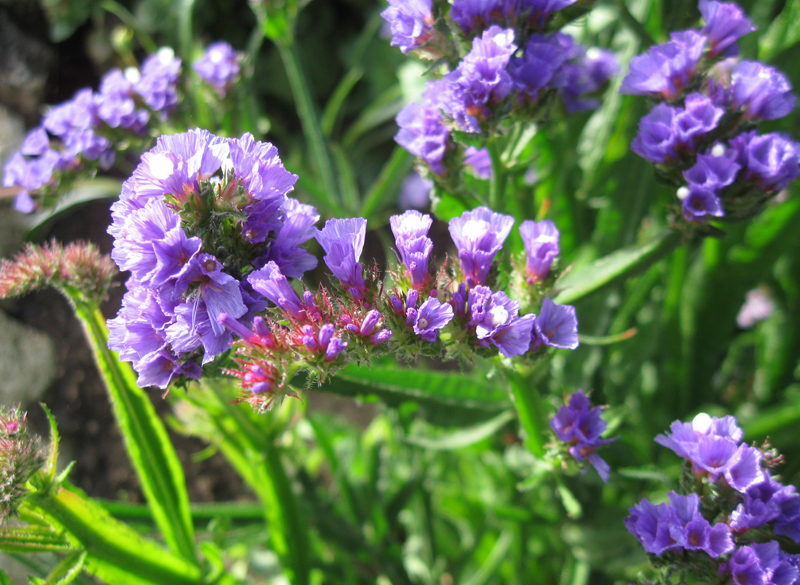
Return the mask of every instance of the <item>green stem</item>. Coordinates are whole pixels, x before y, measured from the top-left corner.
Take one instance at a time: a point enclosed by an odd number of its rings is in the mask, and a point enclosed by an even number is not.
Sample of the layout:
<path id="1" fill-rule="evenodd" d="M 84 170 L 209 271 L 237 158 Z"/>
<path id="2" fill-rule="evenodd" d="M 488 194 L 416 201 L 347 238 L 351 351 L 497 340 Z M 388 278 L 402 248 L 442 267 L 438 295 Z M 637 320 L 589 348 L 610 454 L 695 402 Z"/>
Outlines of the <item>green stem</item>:
<path id="1" fill-rule="evenodd" d="M 369 220 L 379 207 L 380 203 L 386 199 L 386 196 L 394 186 L 399 185 L 401 179 L 407 175 L 411 167 L 413 160 L 412 155 L 402 147 L 398 145 L 395 148 L 390 159 L 386 163 L 364 199 L 361 210 L 361 216 Z"/>
<path id="2" fill-rule="evenodd" d="M 184 62 L 188 62 L 191 58 L 193 42 L 193 36 L 192 32 L 193 26 L 193 12 L 195 0 L 180 0 L 178 7 L 178 27 L 179 45 L 181 56 Z"/>
<path id="3" fill-rule="evenodd" d="M 508 371 L 508 378 L 514 403 L 517 411 L 520 423 L 526 435 L 524 443 L 531 453 L 538 458 L 544 458 L 544 430 L 546 426 L 544 411 L 538 391 L 535 385 L 528 383 L 527 379 L 515 371 Z"/>
<path id="4" fill-rule="evenodd" d="M 624 0 L 617 0 L 617 7 L 620 18 L 624 25 L 628 27 L 640 40 L 643 49 L 647 48 L 656 44 L 654 40 L 649 34 L 642 24 L 632 14 L 627 7 Z"/>
<path id="5" fill-rule="evenodd" d="M 502 162 L 500 149 L 496 140 L 489 139 L 487 142 L 487 149 L 491 158 L 492 172 L 490 186 L 489 207 L 496 211 L 501 211 L 498 207 L 503 200 L 505 187 L 505 168 Z"/>
<path id="6" fill-rule="evenodd" d="M 114 0 L 105 0 L 102 5 L 103 10 L 115 15 L 121 22 L 135 33 L 142 47 L 149 54 L 155 53 L 158 49 L 158 45 L 154 42 L 152 38 L 140 25 L 136 18 L 132 15 L 128 9 Z"/>
<path id="7" fill-rule="evenodd" d="M 64 531 L 74 544 L 86 550 L 89 556 L 89 566 L 101 579 L 122 572 L 130 574 L 155 584 L 197 585 L 202 582 L 201 572 L 197 566 L 174 555 L 153 541 L 146 539 L 126 525 L 113 519 L 97 504 L 75 492 L 62 488 L 55 491 L 35 491 L 28 496 L 28 504 L 42 514 L 55 529 Z"/>
<path id="8" fill-rule="evenodd" d="M 313 102 L 307 78 L 301 65 L 295 42 L 289 44 L 278 42 L 277 46 L 297 105 L 297 109 L 305 137 L 308 141 L 312 156 L 323 187 L 324 195 L 324 202 L 328 207 L 328 211 L 334 212 L 340 210 L 340 200 L 330 155 L 323 134 L 318 114 Z"/>

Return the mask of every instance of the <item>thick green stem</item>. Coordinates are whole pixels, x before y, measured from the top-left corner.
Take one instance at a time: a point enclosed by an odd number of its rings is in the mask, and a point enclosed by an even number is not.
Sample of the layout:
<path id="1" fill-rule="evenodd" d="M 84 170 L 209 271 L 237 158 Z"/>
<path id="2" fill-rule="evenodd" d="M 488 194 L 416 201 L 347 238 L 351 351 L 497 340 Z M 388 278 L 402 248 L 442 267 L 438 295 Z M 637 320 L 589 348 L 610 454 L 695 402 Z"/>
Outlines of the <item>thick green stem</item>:
<path id="1" fill-rule="evenodd" d="M 307 79 L 301 64 L 295 43 L 286 43 L 278 42 L 277 46 L 297 105 L 297 109 L 305 137 L 308 141 L 312 157 L 324 191 L 324 202 L 328 207 L 328 211 L 336 213 L 340 210 L 340 201 L 331 158 L 322 131 L 319 116 L 313 102 Z"/>
<path id="2" fill-rule="evenodd" d="M 544 411 L 538 391 L 534 384 L 529 383 L 527 379 L 515 371 L 508 371 L 508 378 L 514 402 L 522 429 L 525 433 L 524 443 L 531 453 L 538 458 L 544 458 L 544 430 L 546 426 Z"/>
<path id="3" fill-rule="evenodd" d="M 487 142 L 487 149 L 491 159 L 492 169 L 492 173 L 490 185 L 489 207 L 496 211 L 501 211 L 497 208 L 503 200 L 506 180 L 505 173 L 505 168 L 502 162 L 499 146 L 496 140 L 489 139 Z"/>

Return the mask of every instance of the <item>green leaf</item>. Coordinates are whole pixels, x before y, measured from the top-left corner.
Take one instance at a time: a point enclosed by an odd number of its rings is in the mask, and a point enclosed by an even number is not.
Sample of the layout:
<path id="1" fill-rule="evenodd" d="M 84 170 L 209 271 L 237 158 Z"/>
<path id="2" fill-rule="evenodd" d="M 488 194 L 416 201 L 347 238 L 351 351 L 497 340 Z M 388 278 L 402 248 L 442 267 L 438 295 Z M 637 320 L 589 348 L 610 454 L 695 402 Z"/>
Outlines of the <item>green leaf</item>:
<path id="1" fill-rule="evenodd" d="M 491 413 L 506 409 L 509 405 L 508 395 L 503 387 L 486 380 L 480 375 L 435 371 L 389 366 L 374 365 L 368 368 L 362 368 L 352 365 L 345 368 L 332 377 L 329 383 L 323 385 L 320 389 L 347 396 L 375 395 L 392 406 L 407 401 L 416 401 L 422 404 L 474 410 L 487 411 Z"/>
<path id="2" fill-rule="evenodd" d="M 11 582 L 10 578 L 6 572 L 1 568 L 0 569 L 0 585 L 13 585 Z"/>
<path id="3" fill-rule="evenodd" d="M 597 260 L 588 265 L 579 267 L 569 272 L 555 283 L 555 289 L 560 291 L 554 300 L 561 304 L 570 304 L 620 279 L 629 277 L 647 268 L 656 262 L 681 243 L 681 233 L 674 230 L 663 230 L 656 238 L 644 245 L 624 248 Z"/>
<path id="4" fill-rule="evenodd" d="M 80 573 L 86 562 L 87 554 L 85 550 L 76 550 L 60 561 L 53 569 L 44 580 L 39 579 L 35 580 L 41 585 L 67 585 L 73 581 Z"/>
<path id="5" fill-rule="evenodd" d="M 125 583 L 144 583 L 180 585 L 195 585 L 200 582 L 201 574 L 197 565 L 174 554 L 154 541 L 144 537 L 127 525 L 111 517 L 102 506 L 88 498 L 75 487 L 60 488 L 57 493 L 46 491 L 34 491 L 28 497 L 26 504 L 42 515 L 55 530 L 65 535 L 75 548 L 85 549 L 87 570 L 106 582 L 121 585 Z"/>
<path id="6" fill-rule="evenodd" d="M 55 480 L 57 471 L 57 464 L 59 449 L 60 436 L 57 428 L 55 419 L 49 409 L 44 403 L 40 403 L 47 417 L 50 428 L 50 447 L 47 459 L 43 469 L 51 484 Z"/>
<path id="7" fill-rule="evenodd" d="M 161 531 L 168 546 L 174 551 L 190 561 L 195 562 L 194 535 L 189 502 L 183 469 L 165 428 L 147 394 L 137 385 L 135 374 L 128 363 L 120 362 L 116 353 L 108 349 L 108 334 L 103 317 L 97 308 L 76 305 L 76 313 L 84 325 L 84 329 L 109 394 L 111 405 L 122 434 L 126 448 L 140 480 L 143 491 L 152 509 L 156 523 Z"/>
<path id="8" fill-rule="evenodd" d="M 454 450 L 470 446 L 490 437 L 510 421 L 516 418 L 514 412 L 508 410 L 489 420 L 473 426 L 449 433 L 429 436 L 417 435 L 410 436 L 405 439 L 407 443 L 430 450 Z"/>
<path id="9" fill-rule="evenodd" d="M 58 534 L 48 527 L 42 526 L 13 526 L 0 528 L 0 552 L 9 553 L 58 552 L 66 552 L 73 548 L 64 535 Z"/>
<path id="10" fill-rule="evenodd" d="M 384 165 L 364 199 L 360 215 L 371 221 L 374 213 L 380 209 L 381 203 L 386 204 L 394 200 L 387 200 L 389 194 L 396 194 L 399 190 L 402 182 L 406 177 L 411 169 L 413 159 L 412 155 L 402 147 L 398 145 L 394 150 L 391 157 Z"/>
<path id="11" fill-rule="evenodd" d="M 557 490 L 563 504 L 569 516 L 573 518 L 579 518 L 582 514 L 582 509 L 581 505 L 577 499 L 567 487 L 560 478 L 557 478 Z"/>
<path id="12" fill-rule="evenodd" d="M 51 225 L 56 221 L 75 211 L 82 205 L 91 201 L 103 199 L 112 199 L 119 196 L 122 183 L 116 179 L 103 177 L 75 183 L 74 188 L 60 196 L 57 204 L 53 208 L 45 209 L 31 215 L 29 219 L 30 223 L 26 235 L 26 240 L 38 240 L 45 237 Z"/>

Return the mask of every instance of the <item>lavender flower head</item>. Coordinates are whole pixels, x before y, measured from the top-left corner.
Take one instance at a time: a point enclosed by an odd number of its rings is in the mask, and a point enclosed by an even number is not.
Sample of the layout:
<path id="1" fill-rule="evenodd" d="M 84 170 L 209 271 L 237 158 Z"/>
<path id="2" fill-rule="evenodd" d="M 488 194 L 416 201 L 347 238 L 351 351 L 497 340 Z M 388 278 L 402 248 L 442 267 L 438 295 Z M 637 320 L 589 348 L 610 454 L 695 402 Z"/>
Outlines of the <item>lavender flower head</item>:
<path id="1" fill-rule="evenodd" d="M 452 238 L 457 247 L 460 263 L 466 280 L 469 287 L 486 284 L 493 259 L 509 234 L 514 222 L 514 218 L 494 212 L 486 207 L 479 207 L 449 221 L 449 230 Z"/>
<path id="2" fill-rule="evenodd" d="M 235 81 L 240 72 L 239 57 L 235 50 L 227 42 L 221 41 L 209 45 L 201 58 L 193 63 L 192 68 L 201 78 L 212 86 L 220 97 L 224 97 Z"/>
<path id="3" fill-rule="evenodd" d="M 738 5 L 731 3 L 718 2 L 714 0 L 699 0 L 699 9 L 706 24 L 699 32 L 708 38 L 709 56 L 713 57 L 726 52 L 739 38 L 756 30 L 756 28 Z"/>
<path id="4" fill-rule="evenodd" d="M 690 423 L 675 422 L 671 425 L 669 434 L 661 434 L 656 437 L 656 442 L 672 450 L 680 456 L 692 462 L 695 475 L 708 476 L 712 483 L 723 477 L 731 487 L 743 493 L 751 486 L 764 480 L 764 473 L 761 467 L 762 454 L 759 450 L 741 443 L 743 433 L 733 417 L 727 416 L 720 419 L 701 413 Z"/>
<path id="5" fill-rule="evenodd" d="M 737 162 L 743 166 L 743 177 L 750 181 L 759 189 L 769 194 L 776 193 L 786 188 L 789 184 L 800 176 L 800 143 L 794 141 L 787 135 L 780 133 L 771 133 L 757 136 L 754 130 L 737 136 L 730 142 L 731 150 L 737 154 Z"/>
<path id="6" fill-rule="evenodd" d="M 436 175 L 444 175 L 446 171 L 444 160 L 450 142 L 449 138 L 450 132 L 442 121 L 441 104 L 447 83 L 444 79 L 436 82 L 428 82 L 422 96 L 422 101 L 409 103 L 397 116 L 396 121 L 400 128 L 394 140 L 412 154 L 421 158 Z"/>
<path id="7" fill-rule="evenodd" d="M 437 298 L 429 298 L 420 307 L 416 312 L 416 317 L 413 324 L 414 332 L 424 340 L 430 342 L 434 342 L 438 337 L 438 332 L 451 321 L 454 315 L 453 309 L 451 305 L 446 303 L 441 303 Z"/>
<path id="8" fill-rule="evenodd" d="M 177 84 L 181 66 L 181 60 L 175 57 L 174 51 L 168 47 L 163 47 L 142 62 L 140 79 L 134 84 L 134 89 L 151 109 L 165 116 L 169 114 L 177 104 L 178 99 L 177 92 Z"/>
<path id="9" fill-rule="evenodd" d="M 744 110 L 746 119 L 778 119 L 787 115 L 794 109 L 796 102 L 796 97 L 792 92 L 792 87 L 785 75 L 776 69 L 753 61 L 740 61 L 734 70 L 731 77 L 731 84 L 728 92 L 730 96 L 730 107 L 735 110 Z"/>
<path id="10" fill-rule="evenodd" d="M 317 231 L 315 237 L 326 253 L 324 260 L 331 271 L 341 282 L 345 289 L 352 290 L 362 294 L 365 289 L 362 267 L 358 260 L 363 250 L 366 233 L 367 220 L 362 218 L 352 218 L 348 219 L 332 219 L 327 221 L 323 229 Z"/>
<path id="11" fill-rule="evenodd" d="M 550 219 L 537 223 L 527 219 L 520 225 L 520 234 L 523 240 L 526 254 L 526 269 L 529 284 L 542 281 L 548 276 L 552 263 L 559 254 L 559 233 L 555 225 Z"/>
<path id="12" fill-rule="evenodd" d="M 671 550 L 700 550 L 715 559 L 733 550 L 734 544 L 729 526 L 721 522 L 713 526 L 700 514 L 700 500 L 697 494 L 682 496 L 674 492 L 669 492 L 669 504 L 654 505 L 646 499 L 630 509 L 630 515 L 625 521 L 626 527 L 639 540 L 646 552 L 659 555 Z"/>
<path id="13" fill-rule="evenodd" d="M 548 298 L 544 298 L 540 313 L 535 319 L 533 329 L 530 349 L 533 351 L 543 346 L 575 350 L 579 344 L 579 339 L 577 329 L 578 323 L 575 308 L 570 305 L 558 305 Z"/>
<path id="14" fill-rule="evenodd" d="M 510 299 L 504 292 L 500 291 L 493 293 L 489 287 L 479 285 L 469 291 L 467 309 L 469 313 L 469 319 L 468 326 L 474 328 L 479 346 L 487 347 L 491 344 L 496 346 L 502 355 L 509 357 L 523 354 L 528 351 L 535 317 L 532 313 L 519 318 L 519 302 Z"/>
<path id="15" fill-rule="evenodd" d="M 572 394 L 567 404 L 561 407 L 557 414 L 550 420 L 550 426 L 560 441 L 569 444 L 569 452 L 579 463 L 586 459 L 597 471 L 603 481 L 607 483 L 610 476 L 610 466 L 596 453 L 597 449 L 620 438 L 602 439 L 601 435 L 605 432 L 607 425 L 601 418 L 602 408 L 592 406 L 588 398 L 581 389 Z"/>
<path id="16" fill-rule="evenodd" d="M 671 34 L 671 41 L 650 48 L 647 52 L 632 59 L 630 63 L 630 71 L 623 81 L 619 91 L 624 94 L 641 95 L 649 95 L 667 100 L 674 100 L 689 85 L 695 73 L 695 69 L 704 52 L 707 38 L 696 31 L 688 30 Z"/>
<path id="17" fill-rule="evenodd" d="M 464 58 L 457 68 L 444 77 L 448 90 L 443 99 L 442 107 L 447 114 L 460 125 L 463 130 L 470 132 L 480 132 L 480 122 L 491 115 L 491 104 L 504 98 L 512 91 L 513 84 L 506 70 L 510 58 L 518 48 L 514 43 L 514 29 L 502 29 L 497 26 L 491 26 L 481 37 L 473 39 L 472 49 Z"/>
<path id="18" fill-rule="evenodd" d="M 396 241 L 396 245 L 403 263 L 406 267 L 411 276 L 413 288 L 420 290 L 424 285 L 429 272 L 428 265 L 434 242 L 427 235 L 432 223 L 431 217 L 414 210 L 409 210 L 401 215 L 395 215 L 390 218 L 390 224 Z"/>
<path id="19" fill-rule="evenodd" d="M 424 46 L 429 39 L 433 31 L 432 0 L 388 0 L 390 6 L 382 11 L 381 15 L 390 27 L 392 35 L 391 46 L 398 46 L 405 55 Z"/>

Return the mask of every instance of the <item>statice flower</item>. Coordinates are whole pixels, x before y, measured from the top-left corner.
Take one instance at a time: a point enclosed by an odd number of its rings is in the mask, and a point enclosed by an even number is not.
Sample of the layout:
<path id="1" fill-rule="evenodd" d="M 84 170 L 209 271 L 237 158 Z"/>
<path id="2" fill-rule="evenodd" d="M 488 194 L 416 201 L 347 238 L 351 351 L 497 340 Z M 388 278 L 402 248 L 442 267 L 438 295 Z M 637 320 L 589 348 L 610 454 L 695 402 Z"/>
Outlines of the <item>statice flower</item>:
<path id="1" fill-rule="evenodd" d="M 486 284 L 493 259 L 509 234 L 514 222 L 514 217 L 499 214 L 485 207 L 479 207 L 449 221 L 449 230 L 452 238 L 458 250 L 458 254 L 462 270 L 469 287 Z"/>
<path id="2" fill-rule="evenodd" d="M 412 208 L 417 209 L 426 208 L 430 203 L 430 197 L 433 186 L 433 182 L 423 177 L 416 171 L 412 171 L 403 182 L 400 189 L 400 193 L 398 197 L 398 207 L 403 210 Z"/>
<path id="3" fill-rule="evenodd" d="M 578 325 L 575 308 L 569 305 L 558 305 L 549 298 L 545 298 L 542 303 L 541 311 L 534 321 L 530 349 L 533 351 L 544 346 L 575 350 L 579 344 L 577 329 Z"/>
<path id="4" fill-rule="evenodd" d="M 727 93 L 730 101 L 729 107 L 734 110 L 743 110 L 746 119 L 776 119 L 784 117 L 794 109 L 796 102 L 796 97 L 792 92 L 792 87 L 786 76 L 776 69 L 753 61 L 740 61 L 731 75 L 731 83 Z"/>
<path id="5" fill-rule="evenodd" d="M 669 100 L 677 98 L 693 79 L 698 63 L 703 55 L 707 41 L 706 37 L 693 30 L 671 33 L 671 41 L 652 47 L 644 54 L 633 58 L 630 63 L 630 71 L 623 81 L 619 91 L 624 94 L 649 95 Z"/>
<path id="6" fill-rule="evenodd" d="M 751 583 L 762 583 L 766 585 L 791 585 L 795 583 L 800 575 L 798 571 L 796 556 L 783 553 L 777 540 L 766 543 L 754 543 L 748 546 L 742 546 L 733 552 L 729 561 L 720 568 L 720 574 L 729 575 L 735 584 L 740 585 Z"/>
<path id="7" fill-rule="evenodd" d="M 484 179 L 490 179 L 492 175 L 492 162 L 488 150 L 484 148 L 479 149 L 469 145 L 465 150 L 464 164 L 470 167 L 475 175 L 479 178 Z"/>
<path id="8" fill-rule="evenodd" d="M 742 165 L 744 178 L 752 182 L 757 188 L 766 193 L 773 194 L 785 189 L 790 183 L 800 176 L 800 143 L 792 140 L 787 135 L 779 133 L 772 133 L 758 136 L 754 130 L 742 134 L 733 139 L 730 144 L 732 150 L 736 155 L 738 163 Z"/>
<path id="9" fill-rule="evenodd" d="M 470 36 L 477 36 L 492 25 L 497 25 L 513 27 L 521 7 L 519 0 L 454 0 L 449 12 L 449 18 L 456 23 L 464 34 Z"/>
<path id="10" fill-rule="evenodd" d="M 488 287 L 479 285 L 469 291 L 467 310 L 469 314 L 468 326 L 474 329 L 478 341 L 478 345 L 487 347 L 491 344 L 496 346 L 502 355 L 508 357 L 525 354 L 529 347 L 535 317 L 532 313 L 519 318 L 519 302 L 512 300 L 502 291 L 494 292 Z"/>
<path id="11" fill-rule="evenodd" d="M 602 408 L 592 406 L 588 398 L 581 389 L 570 395 L 568 403 L 560 408 L 557 414 L 550 420 L 550 426 L 559 440 L 569 445 L 569 452 L 579 463 L 586 459 L 595 468 L 603 481 L 607 483 L 610 476 L 610 467 L 595 451 L 600 448 L 620 438 L 602 439 L 601 435 L 605 432 L 607 425 L 601 418 Z"/>
<path id="12" fill-rule="evenodd" d="M 150 117 L 148 110 L 137 108 L 133 83 L 120 69 L 113 69 L 103 76 L 100 84 L 99 93 L 96 97 L 97 107 L 97 116 L 111 128 L 124 128 L 140 134 L 144 132 Z M 138 78 L 138 71 L 134 70 L 133 77 Z"/>
<path id="13" fill-rule="evenodd" d="M 558 72 L 570 56 L 559 40 L 561 36 L 569 38 L 565 35 L 552 35 L 548 36 L 533 34 L 527 42 L 523 56 L 510 59 L 508 71 L 512 79 L 520 101 L 525 100 L 535 102 L 539 100 L 541 94 L 551 87 L 551 83 Z"/>
<path id="14" fill-rule="evenodd" d="M 794 486 L 785 486 L 765 473 L 765 480 L 751 486 L 745 491 L 743 500 L 731 515 L 730 524 L 734 531 L 740 533 L 772 523 L 775 534 L 789 537 L 796 542 L 800 542 L 800 496 Z"/>
<path id="15" fill-rule="evenodd" d="M 390 27 L 392 35 L 391 46 L 398 46 L 403 53 L 407 54 L 424 46 L 432 35 L 434 22 L 431 10 L 432 4 L 431 0 L 388 0 L 390 6 L 381 12 L 381 15 Z"/>
<path id="16" fill-rule="evenodd" d="M 134 89 L 151 109 L 165 116 L 169 114 L 174 109 L 178 102 L 177 87 L 178 78 L 181 68 L 181 60 L 175 56 L 174 51 L 168 47 L 163 47 L 154 54 L 148 57 L 142 64 L 140 77 L 134 85 Z"/>
<path id="17" fill-rule="evenodd" d="M 731 3 L 725 3 L 712 0 L 699 0 L 699 9 L 706 24 L 699 32 L 708 38 L 709 56 L 713 57 L 726 52 L 739 38 L 757 29 L 738 5 Z"/>
<path id="18" fill-rule="evenodd" d="M 224 97 L 236 80 L 240 72 L 239 57 L 235 50 L 227 42 L 221 41 L 209 45 L 201 58 L 193 63 L 192 68 L 201 78 L 212 86 L 220 97 Z"/>
<path id="19" fill-rule="evenodd" d="M 446 171 L 444 160 L 450 141 L 450 132 L 443 122 L 441 111 L 443 94 L 446 90 L 447 81 L 441 80 L 435 82 L 428 82 L 422 96 L 422 102 L 411 102 L 398 115 L 396 121 L 400 128 L 394 140 L 412 154 L 421 158 L 430 168 L 435 175 L 444 175 Z"/>
<path id="20" fill-rule="evenodd" d="M 562 10 L 578 1 L 576 0 L 519 0 L 519 9 L 523 16 L 526 16 L 527 25 L 535 29 L 541 29 L 545 27 L 550 16 L 557 12 Z"/>
<path id="21" fill-rule="evenodd" d="M 630 509 L 630 515 L 625 521 L 626 527 L 639 540 L 646 552 L 658 555 L 670 550 L 682 549 L 703 551 L 711 557 L 716 558 L 733 550 L 734 544 L 729 527 L 721 522 L 712 526 L 700 513 L 699 506 L 700 500 L 697 494 L 682 496 L 674 492 L 669 492 L 669 504 L 654 505 L 646 499 Z"/>
<path id="22" fill-rule="evenodd" d="M 743 493 L 751 486 L 764 480 L 764 474 L 761 468 L 762 454 L 758 449 L 740 443 L 743 435 L 734 418 L 729 416 L 720 419 L 701 413 L 690 423 L 675 422 L 671 425 L 669 434 L 661 434 L 656 437 L 656 442 L 672 450 L 680 456 L 692 462 L 694 473 L 699 476 L 707 476 L 713 482 L 717 482 L 722 476 L 732 488 Z"/>
<path id="23" fill-rule="evenodd" d="M 263 268 L 248 275 L 247 280 L 254 289 L 280 308 L 287 314 L 295 318 L 299 317 L 304 309 L 302 302 L 286 278 L 281 272 L 276 263 L 270 261 Z"/>
<path id="24" fill-rule="evenodd" d="M 672 163 L 694 154 L 701 140 L 710 132 L 716 128 L 724 113 L 723 109 L 714 105 L 708 97 L 697 94 L 691 94 L 686 98 L 685 107 L 676 107 L 663 103 L 659 104 L 648 114 L 640 120 L 638 133 L 631 146 L 632 150 L 647 160 L 656 163 Z"/>
<path id="25" fill-rule="evenodd" d="M 584 50 L 576 45 L 577 55 L 571 58 L 556 75 L 553 85 L 559 88 L 559 93 L 564 103 L 567 113 L 571 114 L 581 111 L 596 109 L 599 105 L 599 101 L 595 98 L 586 97 L 599 91 L 608 83 L 610 79 L 619 73 L 619 65 L 616 58 L 612 52 L 594 47 Z"/>
<path id="26" fill-rule="evenodd" d="M 430 342 L 434 342 L 438 337 L 438 332 L 451 321 L 454 315 L 453 309 L 451 305 L 446 303 L 441 303 L 437 298 L 429 298 L 416 311 L 413 326 L 414 332 L 424 340 Z"/>
<path id="27" fill-rule="evenodd" d="M 27 484 L 36 472 L 45 465 L 48 450 L 42 446 L 41 441 L 38 437 L 29 433 L 26 414 L 17 409 L 0 406 L 0 525 L 4 525 L 7 520 L 14 516 L 28 492 Z"/>
<path id="28" fill-rule="evenodd" d="M 709 216 L 724 216 L 724 211 L 719 194 L 723 188 L 732 184 L 736 178 L 741 166 L 730 158 L 723 155 L 718 155 L 712 150 L 711 154 L 698 154 L 696 164 L 682 174 L 689 185 L 679 190 L 679 198 L 681 199 L 684 218 L 690 221 L 700 221 L 705 219 Z"/>
<path id="29" fill-rule="evenodd" d="M 526 271 L 529 283 L 541 282 L 547 278 L 553 262 L 559 253 L 559 232 L 555 225 L 550 219 L 537 223 L 527 219 L 520 225 L 520 234 L 523 240 L 526 254 Z"/>
<path id="30" fill-rule="evenodd" d="M 479 132 L 481 121 L 491 116 L 491 104 L 502 100 L 511 92 L 513 85 L 510 77 L 506 70 L 510 58 L 518 48 L 514 43 L 514 29 L 502 29 L 497 26 L 491 26 L 481 37 L 473 39 L 472 49 L 464 58 L 456 69 L 444 77 L 447 84 L 447 92 L 444 96 L 442 106 L 445 112 L 464 130 L 470 132 Z"/>
<path id="31" fill-rule="evenodd" d="M 202 364 L 227 350 L 232 340 L 231 331 L 219 322 L 223 315 L 249 323 L 256 312 L 267 307 L 260 295 L 270 296 L 285 280 L 266 288 L 267 293 L 252 290 L 241 278 L 245 274 L 268 263 L 265 259 L 279 234 L 287 232 L 281 246 L 298 245 L 307 240 L 317 215 L 313 208 L 297 214 L 300 204 L 286 204 L 296 176 L 285 170 L 272 144 L 257 142 L 249 134 L 237 139 L 223 139 L 203 130 L 193 130 L 182 134 L 161 136 L 124 185 L 119 200 L 112 205 L 113 222 L 108 231 L 115 238 L 111 256 L 121 268 L 132 274 L 119 316 L 109 322 L 111 348 L 122 352 L 122 358 L 132 362 L 142 386 L 154 384 L 164 388 L 179 376 L 197 378 L 201 374 L 197 360 L 202 350 Z M 275 261 L 262 273 L 265 281 L 282 272 Z"/>
<path id="32" fill-rule="evenodd" d="M 352 218 L 348 219 L 329 219 L 322 230 L 318 230 L 315 237 L 326 253 L 324 260 L 329 269 L 340 281 L 343 287 L 359 298 L 363 295 L 365 288 L 362 265 L 358 261 L 363 250 L 366 232 L 367 220 L 362 218 Z"/>
<path id="33" fill-rule="evenodd" d="M 391 228 L 395 237 L 397 249 L 401 259 L 411 277 L 413 288 L 420 290 L 426 283 L 426 278 L 429 274 L 429 261 L 433 246 L 433 242 L 427 235 L 432 223 L 431 217 L 414 210 L 408 210 L 404 214 L 392 216 L 390 220 Z"/>

